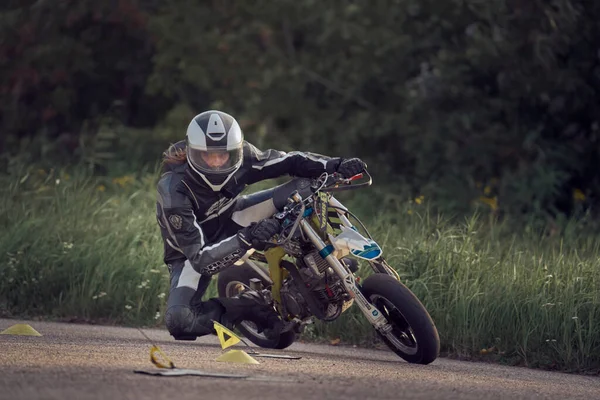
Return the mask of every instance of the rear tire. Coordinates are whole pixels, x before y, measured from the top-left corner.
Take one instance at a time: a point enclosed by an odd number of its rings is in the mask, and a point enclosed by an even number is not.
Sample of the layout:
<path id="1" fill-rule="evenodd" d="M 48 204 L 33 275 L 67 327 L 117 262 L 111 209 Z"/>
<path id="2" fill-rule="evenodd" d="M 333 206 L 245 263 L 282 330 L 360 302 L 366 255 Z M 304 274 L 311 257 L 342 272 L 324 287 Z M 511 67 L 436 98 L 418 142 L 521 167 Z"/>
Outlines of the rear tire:
<path id="1" fill-rule="evenodd" d="M 438 357 L 440 348 L 439 337 L 436 327 L 426 309 L 414 294 L 404 285 L 392 276 L 385 274 L 373 274 L 364 279 L 361 289 L 366 298 L 382 312 L 392 326 L 391 338 L 377 332 L 389 348 L 402 358 L 410 363 L 429 364 Z"/>
<path id="2" fill-rule="evenodd" d="M 233 266 L 224 270 L 218 274 L 217 288 L 219 297 L 234 297 L 244 286 L 248 287 L 250 283 L 250 279 L 256 278 L 261 279 L 265 287 L 269 285 L 253 268 L 244 263 L 242 266 Z M 244 321 L 235 327 L 246 337 L 255 344 L 263 348 L 282 349 L 289 347 L 296 339 L 296 333 L 293 331 L 282 332 L 279 337 L 275 339 L 269 339 L 262 333 L 258 333 L 254 324 L 249 321 Z"/>

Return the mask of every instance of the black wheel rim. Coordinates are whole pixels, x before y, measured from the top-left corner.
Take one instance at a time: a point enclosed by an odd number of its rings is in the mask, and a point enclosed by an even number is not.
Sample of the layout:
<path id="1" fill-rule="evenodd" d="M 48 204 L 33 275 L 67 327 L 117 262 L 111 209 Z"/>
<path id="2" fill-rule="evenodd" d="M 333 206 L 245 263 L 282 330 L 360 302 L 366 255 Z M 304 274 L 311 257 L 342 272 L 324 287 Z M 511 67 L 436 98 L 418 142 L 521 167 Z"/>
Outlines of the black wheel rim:
<path id="1" fill-rule="evenodd" d="M 410 325 L 404 316 L 396 306 L 383 296 L 377 294 L 370 296 L 370 300 L 382 313 L 392 327 L 391 331 L 386 334 L 382 334 L 383 339 L 384 338 L 397 349 L 403 353 L 410 355 L 416 354 L 418 350 L 418 345 L 413 331 Z"/>

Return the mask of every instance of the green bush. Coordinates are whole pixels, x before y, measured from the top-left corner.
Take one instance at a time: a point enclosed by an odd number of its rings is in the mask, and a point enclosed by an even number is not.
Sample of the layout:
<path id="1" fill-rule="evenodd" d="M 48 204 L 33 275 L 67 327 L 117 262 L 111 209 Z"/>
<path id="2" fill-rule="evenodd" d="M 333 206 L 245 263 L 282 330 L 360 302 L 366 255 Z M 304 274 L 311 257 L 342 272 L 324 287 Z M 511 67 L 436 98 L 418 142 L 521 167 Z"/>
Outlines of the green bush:
<path id="1" fill-rule="evenodd" d="M 198 112 L 217 107 L 237 116 L 251 141 L 259 146 L 365 158 L 381 184 L 386 182 L 389 192 L 409 189 L 415 197 L 424 193 L 446 211 L 469 213 L 480 198 L 502 216 L 543 219 L 577 215 L 583 209 L 591 209 L 600 194 L 597 145 L 599 138 L 598 105 L 600 70 L 597 65 L 600 32 L 600 4 L 582 0 L 522 3 L 506 0 L 398 0 L 391 2 L 364 1 L 319 3 L 312 0 L 255 1 L 236 4 L 177 0 L 162 4 L 138 0 L 122 0 L 117 8 L 88 0 L 55 4 L 10 2 L 0 8 L 0 77 L 0 151 L 35 153 L 33 158 L 59 162 L 110 164 L 102 168 L 136 169 L 140 164 L 152 164 L 167 142 L 182 138 L 188 121 Z M 121 146 L 129 156 L 106 158 L 117 151 L 111 138 L 108 152 L 95 139 L 106 134 L 106 118 L 112 121 Z M 33 147 L 25 139 L 43 142 Z"/>

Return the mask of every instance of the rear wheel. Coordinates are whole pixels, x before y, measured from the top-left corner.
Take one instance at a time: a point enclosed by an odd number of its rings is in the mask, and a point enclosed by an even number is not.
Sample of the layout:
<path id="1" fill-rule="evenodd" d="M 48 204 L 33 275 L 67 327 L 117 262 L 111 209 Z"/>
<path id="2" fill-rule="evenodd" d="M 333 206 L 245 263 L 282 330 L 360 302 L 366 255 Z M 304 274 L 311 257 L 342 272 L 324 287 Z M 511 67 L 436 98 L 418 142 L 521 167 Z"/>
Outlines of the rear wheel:
<path id="1" fill-rule="evenodd" d="M 244 263 L 243 265 L 230 267 L 219 273 L 217 285 L 219 297 L 235 297 L 244 291 L 249 290 L 250 279 L 257 278 L 262 280 L 264 286 L 268 286 L 268 283 L 251 267 Z M 289 347 L 296 339 L 296 333 L 293 331 L 282 332 L 278 338 L 272 339 L 268 338 L 263 332 L 259 333 L 255 324 L 250 321 L 241 321 L 236 327 L 243 335 L 256 345 L 265 348 L 283 349 Z"/>
<path id="2" fill-rule="evenodd" d="M 361 290 L 367 299 L 379 309 L 388 321 L 391 328 L 387 334 L 378 333 L 387 346 L 403 359 L 411 363 L 428 364 L 435 360 L 439 354 L 439 336 L 433 321 L 423 305 L 409 289 L 391 276 L 386 274 L 375 274 L 364 279 Z"/>

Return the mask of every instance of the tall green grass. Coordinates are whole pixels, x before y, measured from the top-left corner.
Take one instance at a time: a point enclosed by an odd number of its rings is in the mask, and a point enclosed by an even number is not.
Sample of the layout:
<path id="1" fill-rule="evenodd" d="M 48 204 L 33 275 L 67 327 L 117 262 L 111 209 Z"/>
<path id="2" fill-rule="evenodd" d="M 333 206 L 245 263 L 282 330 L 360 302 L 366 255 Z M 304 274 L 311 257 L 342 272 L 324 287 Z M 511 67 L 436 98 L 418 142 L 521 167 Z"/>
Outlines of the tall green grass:
<path id="1" fill-rule="evenodd" d="M 5 228 L 0 233 L 0 310 L 5 315 L 25 316 L 40 315 L 88 320 L 112 321 L 119 323 L 147 323 L 160 316 L 168 286 L 168 272 L 161 261 L 162 244 L 159 237 L 153 210 L 155 195 L 153 174 L 144 174 L 113 179 L 91 178 L 84 174 L 71 176 L 64 172 L 36 170 L 28 172 L 23 171 L 17 176 L 1 178 L 0 221 Z"/>
<path id="2" fill-rule="evenodd" d="M 600 238 L 574 222 L 559 235 L 542 235 L 532 232 L 512 232 L 509 227 L 475 216 L 458 224 L 429 213 L 425 205 L 407 202 L 392 214 L 383 214 L 368 223 L 371 232 L 383 247 L 388 262 L 396 268 L 405 283 L 424 303 L 438 327 L 444 354 L 467 358 L 475 357 L 516 364 L 573 371 L 597 370 L 600 365 Z M 85 174 L 68 175 L 65 171 L 22 170 L 0 177 L 0 222 L 4 228 L 0 234 L 0 314 L 6 316 L 43 316 L 114 323 L 160 325 L 168 287 L 168 273 L 162 262 L 162 245 L 154 216 L 156 175 L 148 172 L 116 179 L 92 178 Z M 341 338 L 346 343 L 374 344 L 375 334 L 354 306 L 334 323 L 318 323 L 308 329 L 304 338 L 323 339 Z M 364 279 L 370 271 L 362 265 L 359 275 Z M 212 285 L 208 295 L 216 293 Z"/>
<path id="3" fill-rule="evenodd" d="M 384 218 L 375 223 L 374 237 L 382 238 L 387 260 L 400 274 L 403 282 L 419 297 L 430 313 L 439 331 L 443 353 L 465 358 L 474 357 L 534 367 L 553 368 L 574 371 L 592 370 L 600 368 L 600 239 L 597 235 L 569 232 L 561 236 L 552 237 L 529 234 L 507 234 L 508 228 L 488 224 L 476 217 L 457 225 L 430 215 L 424 207 L 422 214 L 414 214 L 401 223 L 392 227 L 387 226 Z M 369 338 L 368 330 L 361 318 L 352 314 L 328 326 L 321 324 L 315 327 L 318 336 L 337 337 L 356 342 L 360 340 L 355 331 L 345 329 L 348 323 L 359 327 L 363 338 Z M 367 276 L 367 269 L 362 269 L 362 273 Z"/>

